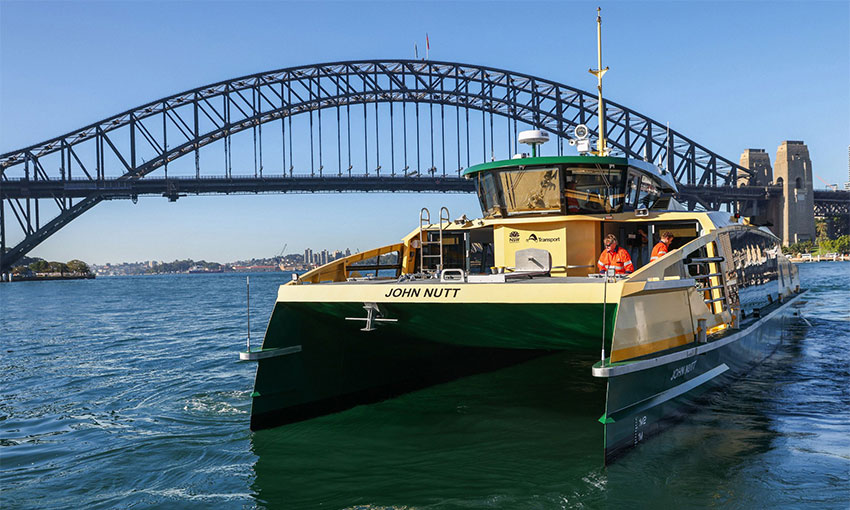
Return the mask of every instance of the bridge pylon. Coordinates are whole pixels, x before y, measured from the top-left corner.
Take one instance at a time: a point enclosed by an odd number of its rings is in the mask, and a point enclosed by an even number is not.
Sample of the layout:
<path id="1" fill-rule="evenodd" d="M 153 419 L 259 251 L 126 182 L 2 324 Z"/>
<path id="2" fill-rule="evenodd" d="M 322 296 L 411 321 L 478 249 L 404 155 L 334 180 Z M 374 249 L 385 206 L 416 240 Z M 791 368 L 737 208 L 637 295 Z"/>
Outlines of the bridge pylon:
<path id="1" fill-rule="evenodd" d="M 769 154 L 763 149 L 751 148 L 745 150 L 740 157 L 741 166 L 748 169 L 750 174 L 741 176 L 738 180 L 739 186 L 766 187 L 773 183 L 773 174 Z M 773 226 L 778 224 L 778 215 L 781 210 L 781 201 L 776 197 L 771 197 L 767 192 L 765 195 L 737 203 L 737 209 L 741 215 L 749 217 L 754 224 L 761 225 Z"/>
<path id="2" fill-rule="evenodd" d="M 812 241 L 816 240 L 816 234 L 814 218 L 814 194 L 812 164 L 807 147 L 803 141 L 783 141 L 778 148 L 775 163 L 775 175 L 776 183 L 781 185 L 783 190 L 781 208 L 781 213 L 778 218 L 779 222 L 774 224 L 775 233 L 782 238 L 783 245 L 789 245 L 797 242 Z"/>

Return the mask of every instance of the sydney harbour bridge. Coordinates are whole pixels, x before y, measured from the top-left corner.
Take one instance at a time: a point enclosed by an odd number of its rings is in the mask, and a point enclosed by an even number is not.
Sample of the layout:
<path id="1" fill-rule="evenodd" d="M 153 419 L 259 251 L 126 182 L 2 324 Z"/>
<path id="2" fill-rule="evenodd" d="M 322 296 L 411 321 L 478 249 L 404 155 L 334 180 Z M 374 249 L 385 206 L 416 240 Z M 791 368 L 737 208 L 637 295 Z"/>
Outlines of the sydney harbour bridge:
<path id="1" fill-rule="evenodd" d="M 597 126 L 597 94 L 530 75 L 476 65 L 420 60 L 367 60 L 290 67 L 220 82 L 162 98 L 47 141 L 0 155 L 0 273 L 7 273 L 23 256 L 61 228 L 102 201 L 160 194 L 172 201 L 193 194 L 328 192 L 473 192 L 473 182 L 460 177 L 464 168 L 485 161 L 507 159 L 517 152 L 517 133 L 525 129 L 545 129 L 553 140 L 542 147 L 542 155 L 565 155 L 573 127 L 585 123 L 595 138 Z M 604 112 L 611 154 L 649 160 L 672 174 L 679 184 L 679 200 L 693 209 L 763 203 L 783 192 L 780 186 L 737 186 L 750 171 L 672 128 L 627 107 L 606 99 Z M 815 208 L 840 217 L 850 215 L 850 192 L 815 191 Z"/>

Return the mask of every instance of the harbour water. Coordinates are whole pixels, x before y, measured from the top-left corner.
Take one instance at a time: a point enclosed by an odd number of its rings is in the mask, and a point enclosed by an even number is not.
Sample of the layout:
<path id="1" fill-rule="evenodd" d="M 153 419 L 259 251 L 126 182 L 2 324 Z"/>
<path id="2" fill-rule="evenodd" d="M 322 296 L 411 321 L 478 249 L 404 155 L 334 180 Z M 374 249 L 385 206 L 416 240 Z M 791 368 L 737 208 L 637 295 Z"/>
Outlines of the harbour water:
<path id="1" fill-rule="evenodd" d="M 555 355 L 496 372 L 469 377 L 369 406 L 258 433 L 248 431 L 250 400 L 255 365 L 235 361 L 246 337 L 244 275 L 224 274 L 128 277 L 75 281 L 0 284 L 0 506 L 4 509 L 84 508 L 402 508 L 406 509 L 481 508 L 667 508 L 849 508 L 850 499 L 850 262 L 799 265 L 803 285 L 811 289 L 802 310 L 811 325 L 800 322 L 774 356 L 742 379 L 705 399 L 704 407 L 608 468 L 602 468 L 602 428 L 596 421 L 604 409 L 605 386 L 590 376 L 591 360 Z M 289 279 L 288 273 L 252 274 L 252 339 L 260 340 L 279 285 Z"/>

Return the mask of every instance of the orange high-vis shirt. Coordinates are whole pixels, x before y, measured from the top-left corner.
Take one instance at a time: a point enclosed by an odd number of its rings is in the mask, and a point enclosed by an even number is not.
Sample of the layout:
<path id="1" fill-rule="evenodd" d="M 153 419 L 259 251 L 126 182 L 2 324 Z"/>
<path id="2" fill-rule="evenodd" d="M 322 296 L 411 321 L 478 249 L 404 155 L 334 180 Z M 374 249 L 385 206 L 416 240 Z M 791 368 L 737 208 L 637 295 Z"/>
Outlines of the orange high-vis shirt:
<path id="1" fill-rule="evenodd" d="M 667 254 L 668 250 L 668 246 L 663 242 L 658 242 L 652 250 L 650 262 L 654 261 L 659 258 Z"/>
<path id="2" fill-rule="evenodd" d="M 628 252 L 623 247 L 618 247 L 617 251 L 613 252 L 606 248 L 600 256 L 597 264 L 600 272 L 606 272 L 609 267 L 614 268 L 616 274 L 620 274 L 620 275 L 633 272 L 634 268 Z"/>

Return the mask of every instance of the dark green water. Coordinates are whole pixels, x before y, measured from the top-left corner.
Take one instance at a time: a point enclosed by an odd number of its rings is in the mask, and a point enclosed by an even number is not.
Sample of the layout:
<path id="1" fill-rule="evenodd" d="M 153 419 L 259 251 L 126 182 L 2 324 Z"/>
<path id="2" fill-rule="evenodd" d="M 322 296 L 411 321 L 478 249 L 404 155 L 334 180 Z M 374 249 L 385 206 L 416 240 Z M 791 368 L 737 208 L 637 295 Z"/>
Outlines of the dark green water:
<path id="1" fill-rule="evenodd" d="M 704 408 L 607 469 L 601 467 L 602 431 L 596 420 L 604 409 L 604 386 L 589 376 L 591 360 L 555 355 L 498 372 L 471 377 L 346 412 L 259 433 L 248 432 L 249 397 L 255 366 L 236 362 L 236 352 L 244 346 L 244 276 L 200 275 L 98 279 L 93 281 L 31 282 L 0 285 L 0 502 L 1 508 L 416 508 L 669 508 L 849 508 L 850 498 L 850 263 L 824 263 L 800 266 L 804 286 L 813 289 L 803 310 L 812 325 L 794 325 L 792 340 L 751 374 L 708 398 Z M 252 275 L 253 338 L 260 339 L 282 275 Z"/>

